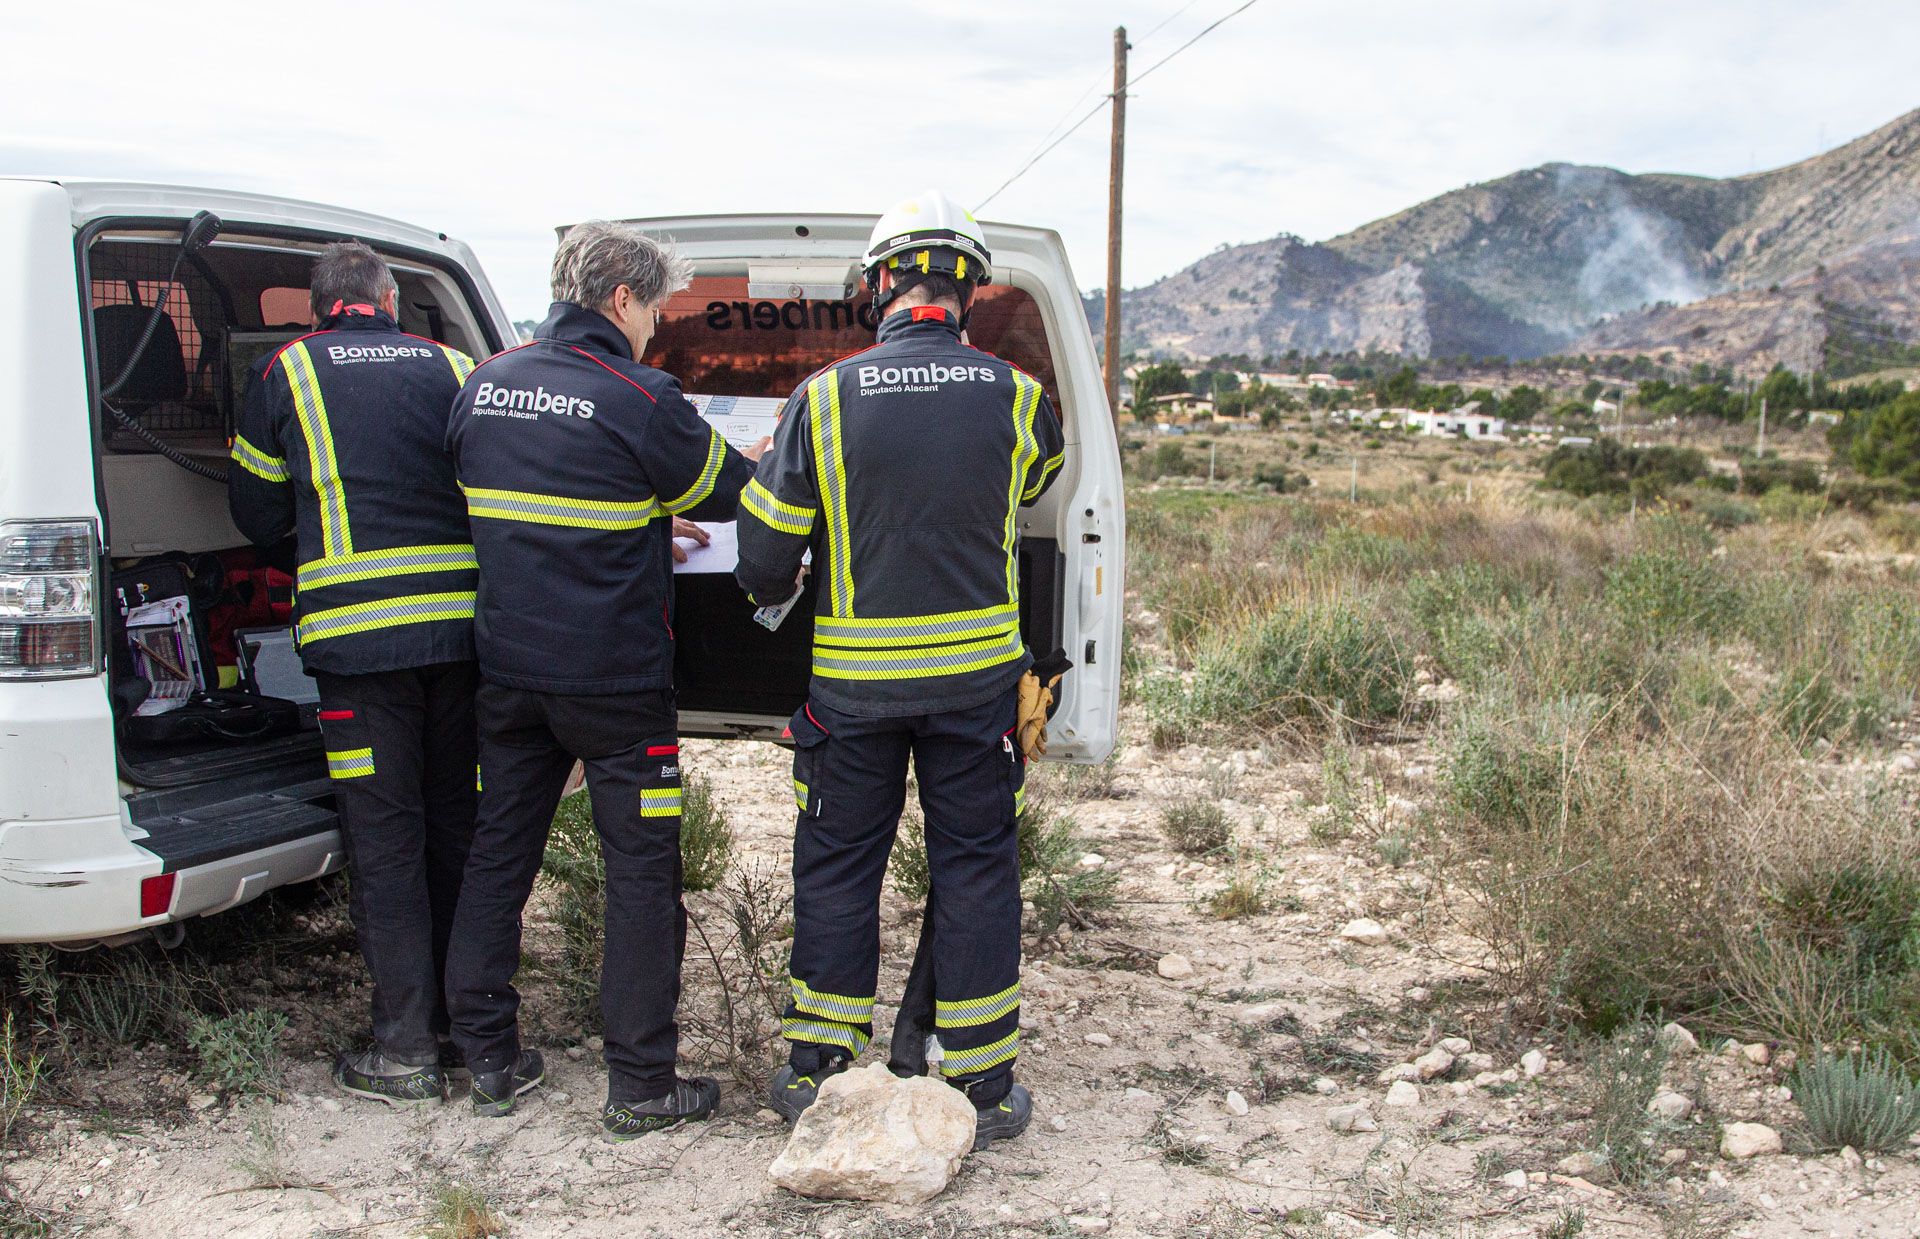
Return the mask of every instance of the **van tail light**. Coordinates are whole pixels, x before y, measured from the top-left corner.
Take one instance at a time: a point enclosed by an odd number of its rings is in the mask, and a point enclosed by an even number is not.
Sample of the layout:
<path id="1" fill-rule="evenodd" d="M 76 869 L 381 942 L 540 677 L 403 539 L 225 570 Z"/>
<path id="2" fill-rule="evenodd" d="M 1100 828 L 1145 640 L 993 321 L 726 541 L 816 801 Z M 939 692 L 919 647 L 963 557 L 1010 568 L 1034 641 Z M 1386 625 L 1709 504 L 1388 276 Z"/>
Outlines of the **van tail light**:
<path id="1" fill-rule="evenodd" d="M 145 919 L 166 914 L 171 906 L 177 877 L 177 873 L 164 873 L 143 878 L 139 888 L 140 906 L 140 918 Z"/>
<path id="2" fill-rule="evenodd" d="M 99 673 L 101 645 L 96 593 L 99 565 L 96 529 L 93 520 L 0 521 L 0 680 L 43 679 L 93 675 Z"/>

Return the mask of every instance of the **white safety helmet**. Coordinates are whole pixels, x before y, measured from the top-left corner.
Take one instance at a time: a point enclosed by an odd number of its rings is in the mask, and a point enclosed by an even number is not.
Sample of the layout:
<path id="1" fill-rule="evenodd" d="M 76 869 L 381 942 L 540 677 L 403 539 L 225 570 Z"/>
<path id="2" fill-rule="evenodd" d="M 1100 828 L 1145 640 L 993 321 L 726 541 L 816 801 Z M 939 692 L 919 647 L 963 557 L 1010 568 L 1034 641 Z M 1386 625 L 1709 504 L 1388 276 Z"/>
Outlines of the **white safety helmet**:
<path id="1" fill-rule="evenodd" d="M 862 268 L 868 288 L 875 293 L 876 305 L 885 306 L 878 289 L 878 272 L 883 266 L 899 272 L 941 273 L 982 286 L 992 282 L 991 257 L 981 228 L 971 214 L 941 191 L 928 190 L 895 204 L 879 218 L 871 235 Z"/>

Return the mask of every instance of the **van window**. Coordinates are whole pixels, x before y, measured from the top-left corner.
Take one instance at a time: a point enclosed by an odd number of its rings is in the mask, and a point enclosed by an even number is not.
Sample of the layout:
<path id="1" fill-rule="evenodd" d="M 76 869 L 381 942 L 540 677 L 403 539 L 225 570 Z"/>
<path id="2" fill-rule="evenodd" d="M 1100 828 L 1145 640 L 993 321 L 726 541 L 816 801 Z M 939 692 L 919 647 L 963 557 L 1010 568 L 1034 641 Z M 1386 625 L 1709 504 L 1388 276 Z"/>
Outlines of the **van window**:
<path id="1" fill-rule="evenodd" d="M 689 288 L 669 298 L 645 361 L 679 378 L 684 390 L 701 394 L 785 398 L 810 374 L 839 359 L 871 346 L 876 325 L 869 295 L 863 287 L 852 300 L 759 299 L 748 297 L 745 276 L 698 276 Z M 990 285 L 977 293 L 968 326 L 968 342 L 1029 372 L 1059 401 L 1054 363 L 1039 305 L 1029 293 L 1010 286 Z"/>
<path id="2" fill-rule="evenodd" d="M 310 289 L 303 287 L 270 287 L 259 293 L 260 322 L 265 326 L 304 325 L 310 321 Z"/>

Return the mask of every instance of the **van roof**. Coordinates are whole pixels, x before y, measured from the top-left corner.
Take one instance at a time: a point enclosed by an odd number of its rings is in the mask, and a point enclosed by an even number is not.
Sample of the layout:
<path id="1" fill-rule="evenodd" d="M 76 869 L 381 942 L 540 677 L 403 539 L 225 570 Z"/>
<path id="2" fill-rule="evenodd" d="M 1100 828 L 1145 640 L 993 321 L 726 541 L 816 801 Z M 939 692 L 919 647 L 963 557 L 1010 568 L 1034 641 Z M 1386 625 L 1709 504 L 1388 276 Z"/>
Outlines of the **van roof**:
<path id="1" fill-rule="evenodd" d="M 623 222 L 672 238 L 681 252 L 691 257 L 760 257 L 840 259 L 856 258 L 863 253 L 878 215 L 841 213 L 745 213 L 625 218 Z M 1067 255 L 1061 236 L 1054 229 L 987 221 L 980 222 L 996 265 L 1066 269 Z M 562 237 L 572 224 L 555 228 Z"/>
<path id="2" fill-rule="evenodd" d="M 440 250 L 447 248 L 447 235 L 390 218 L 304 200 L 207 187 L 83 177 L 3 175 L 0 181 L 53 183 L 64 189 L 73 205 L 74 222 L 78 227 L 99 219 L 121 216 L 187 219 L 200 210 L 211 210 L 226 222 L 320 230 L 419 249 Z"/>

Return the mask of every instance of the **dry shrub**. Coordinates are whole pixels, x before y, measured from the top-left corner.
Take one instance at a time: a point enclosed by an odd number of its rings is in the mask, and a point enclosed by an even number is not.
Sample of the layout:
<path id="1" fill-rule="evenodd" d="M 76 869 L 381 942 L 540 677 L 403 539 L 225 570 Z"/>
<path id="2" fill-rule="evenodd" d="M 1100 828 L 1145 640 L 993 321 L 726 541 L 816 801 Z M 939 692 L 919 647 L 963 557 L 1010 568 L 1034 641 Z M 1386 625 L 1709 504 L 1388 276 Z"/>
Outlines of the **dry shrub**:
<path id="1" fill-rule="evenodd" d="M 1909 809 L 1838 786 L 1839 773 L 1806 764 L 1774 720 L 1743 715 L 1694 723 L 1684 732 L 1648 733 L 1631 702 L 1584 699 L 1517 711 L 1483 707 L 1460 718 L 1449 737 L 1441 867 L 1465 903 L 1456 910 L 1484 950 L 1481 964 L 1541 1015 L 1566 1015 L 1604 1031 L 1650 1012 L 1714 1012 L 1720 1020 L 1809 1044 L 1851 1034 L 1883 1040 L 1898 1037 L 1898 1008 L 1920 971 L 1920 912 L 1906 895 L 1920 889 L 1920 832 Z"/>

